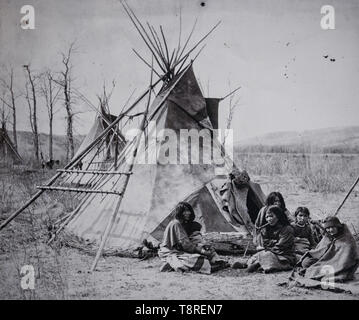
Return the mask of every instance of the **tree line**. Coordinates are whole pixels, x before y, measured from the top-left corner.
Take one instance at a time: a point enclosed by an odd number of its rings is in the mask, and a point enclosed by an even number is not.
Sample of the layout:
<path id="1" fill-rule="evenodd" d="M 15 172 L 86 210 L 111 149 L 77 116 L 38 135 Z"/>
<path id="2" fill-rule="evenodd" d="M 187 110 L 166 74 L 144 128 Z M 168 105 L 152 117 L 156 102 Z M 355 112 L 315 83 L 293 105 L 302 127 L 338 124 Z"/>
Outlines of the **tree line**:
<path id="1" fill-rule="evenodd" d="M 76 114 L 74 107 L 76 96 L 74 93 L 73 84 L 74 80 L 72 59 L 75 52 L 75 42 L 71 43 L 66 51 L 60 53 L 61 63 L 61 68 L 55 71 L 48 68 L 38 71 L 33 70 L 30 64 L 21 65 L 24 73 L 24 85 L 21 89 L 16 83 L 14 68 L 13 66 L 5 67 L 0 78 L 1 125 L 3 129 L 7 130 L 7 124 L 11 128 L 13 145 L 18 151 L 17 122 L 17 116 L 19 111 L 19 107 L 25 103 L 28 108 L 28 119 L 32 134 L 33 140 L 33 148 L 34 156 L 37 162 L 44 161 L 40 148 L 39 133 L 39 101 L 42 100 L 42 104 L 46 106 L 48 122 L 49 141 L 48 142 L 48 155 L 49 161 L 53 161 L 53 125 L 55 116 L 61 109 L 65 111 L 66 117 L 66 160 L 69 161 L 74 155 L 74 117 Z"/>

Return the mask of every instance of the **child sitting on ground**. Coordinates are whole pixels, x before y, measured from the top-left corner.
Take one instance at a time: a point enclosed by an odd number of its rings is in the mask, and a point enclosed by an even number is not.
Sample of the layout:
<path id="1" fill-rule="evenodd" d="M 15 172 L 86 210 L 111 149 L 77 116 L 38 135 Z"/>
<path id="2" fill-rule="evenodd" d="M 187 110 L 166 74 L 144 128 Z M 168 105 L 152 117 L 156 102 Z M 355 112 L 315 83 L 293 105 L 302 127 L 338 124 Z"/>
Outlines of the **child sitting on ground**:
<path id="1" fill-rule="evenodd" d="M 307 207 L 298 207 L 295 212 L 295 222 L 291 224 L 294 230 L 294 235 L 295 239 L 294 241 L 295 249 L 294 249 L 298 259 L 304 254 L 308 251 L 314 248 L 317 244 L 314 238 L 313 232 L 309 222 L 310 217 L 310 213 Z"/>

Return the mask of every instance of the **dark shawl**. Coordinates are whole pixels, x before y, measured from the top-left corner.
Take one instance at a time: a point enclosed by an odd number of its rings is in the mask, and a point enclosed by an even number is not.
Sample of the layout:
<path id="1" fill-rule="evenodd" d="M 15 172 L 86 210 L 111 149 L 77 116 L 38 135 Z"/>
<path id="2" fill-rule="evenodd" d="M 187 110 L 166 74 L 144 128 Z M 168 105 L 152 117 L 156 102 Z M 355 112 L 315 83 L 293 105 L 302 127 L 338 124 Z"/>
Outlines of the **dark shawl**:
<path id="1" fill-rule="evenodd" d="M 264 228 L 258 233 L 256 237 L 256 241 L 258 245 L 263 247 L 265 251 L 270 251 L 275 254 L 283 257 L 287 259 L 291 263 L 295 264 L 294 245 L 294 239 L 293 228 L 290 226 L 283 226 L 279 224 L 272 226 L 268 226 Z"/>

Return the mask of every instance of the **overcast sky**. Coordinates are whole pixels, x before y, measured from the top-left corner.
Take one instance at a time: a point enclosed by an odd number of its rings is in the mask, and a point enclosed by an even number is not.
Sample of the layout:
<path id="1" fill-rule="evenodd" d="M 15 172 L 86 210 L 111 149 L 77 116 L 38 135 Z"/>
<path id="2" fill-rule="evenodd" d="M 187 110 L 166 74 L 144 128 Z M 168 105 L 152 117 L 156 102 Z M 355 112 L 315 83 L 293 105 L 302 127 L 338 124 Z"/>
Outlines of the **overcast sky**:
<path id="1" fill-rule="evenodd" d="M 189 33 L 196 18 L 198 22 L 192 41 L 198 40 L 221 19 L 220 27 L 206 40 L 206 47 L 194 64 L 194 70 L 201 83 L 206 95 L 219 98 L 229 92 L 229 82 L 232 88 L 242 86 L 237 95 L 240 101 L 232 122 L 236 140 L 274 131 L 303 130 L 329 127 L 359 125 L 359 0 L 329 1 L 306 0 L 294 1 L 274 0 L 208 1 L 185 0 L 181 1 L 157 0 L 127 0 L 142 21 L 148 21 L 156 27 L 162 25 L 171 47 L 177 44 L 179 28 L 179 13 L 182 9 L 182 38 Z M 77 51 L 73 58 L 75 85 L 94 104 L 105 80 L 109 85 L 114 78 L 117 85 L 110 104 L 112 113 L 118 113 L 132 91 L 136 88 L 135 96 L 140 94 L 148 84 L 150 74 L 147 68 L 132 52 L 133 47 L 150 60 L 150 55 L 129 19 L 125 14 L 119 1 L 111 0 L 100 1 L 94 0 L 61 1 L 49 0 L 0 0 L 0 52 L 1 76 L 5 67 L 13 66 L 16 72 L 16 85 L 22 91 L 24 74 L 21 65 L 30 63 L 32 69 L 36 72 L 48 67 L 55 71 L 60 69 L 60 52 L 66 49 L 71 42 L 76 40 Z M 35 30 L 23 30 L 20 26 L 20 7 L 30 3 L 35 9 Z M 327 4 L 335 7 L 335 30 L 322 30 L 320 24 L 320 7 Z M 77 116 L 76 133 L 85 134 L 90 127 L 95 114 L 79 101 L 77 108 L 88 111 Z M 26 103 L 20 98 L 18 104 L 19 130 L 29 130 Z M 55 120 L 55 133 L 65 134 L 64 114 L 60 112 Z M 40 106 L 40 131 L 47 132 L 46 114 L 44 108 Z M 220 124 L 224 128 L 228 110 L 228 99 L 222 103 Z"/>

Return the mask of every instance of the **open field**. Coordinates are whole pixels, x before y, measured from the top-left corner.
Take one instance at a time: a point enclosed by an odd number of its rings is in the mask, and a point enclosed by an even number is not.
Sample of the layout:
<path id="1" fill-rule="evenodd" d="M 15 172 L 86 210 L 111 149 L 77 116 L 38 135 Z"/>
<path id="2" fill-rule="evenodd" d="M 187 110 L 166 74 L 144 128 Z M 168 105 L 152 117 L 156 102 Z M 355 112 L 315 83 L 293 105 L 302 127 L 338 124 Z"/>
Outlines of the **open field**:
<path id="1" fill-rule="evenodd" d="M 359 154 L 326 154 L 284 153 L 241 153 L 237 152 L 234 156 L 235 162 L 243 169 L 247 170 L 251 176 L 285 176 L 297 178 L 298 186 L 308 191 L 321 192 L 325 193 L 342 192 L 346 191 L 358 176 L 359 170 Z"/>
<path id="2" fill-rule="evenodd" d="M 0 234 L 0 299 L 196 299 L 358 299 L 359 297 L 348 294 L 303 289 L 299 288 L 287 289 L 276 285 L 288 278 L 289 272 L 283 272 L 276 274 L 247 274 L 241 270 L 224 270 L 210 276 L 191 273 L 183 274 L 159 272 L 160 262 L 158 258 L 142 261 L 127 258 L 109 257 L 100 260 L 99 270 L 92 274 L 87 273 L 94 258 L 75 249 L 62 246 L 59 241 L 51 247 L 45 244 L 48 237 L 47 227 L 62 211 L 71 209 L 76 203 L 68 197 L 61 203 L 57 203 L 53 195 L 44 195 L 31 209 L 24 212 L 4 230 Z M 288 154 L 248 154 L 236 157 L 236 161 L 240 167 L 247 169 L 252 180 L 260 183 L 265 193 L 276 190 L 282 192 L 289 210 L 293 212 L 297 206 L 308 206 L 314 218 L 320 218 L 335 211 L 359 172 L 359 155 L 319 155 L 307 156 Z M 23 169 L 4 169 L 0 170 L 0 221 L 5 218 L 34 192 L 36 186 L 55 173 L 51 171 L 27 171 Z M 357 186 L 338 216 L 353 230 L 359 231 L 359 189 Z M 34 290 L 22 290 L 20 286 L 20 267 L 29 263 L 34 266 L 37 277 Z M 239 257 L 225 257 L 232 262 Z"/>

